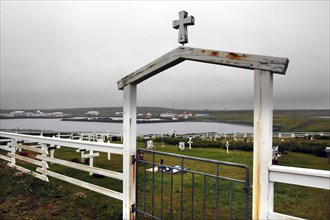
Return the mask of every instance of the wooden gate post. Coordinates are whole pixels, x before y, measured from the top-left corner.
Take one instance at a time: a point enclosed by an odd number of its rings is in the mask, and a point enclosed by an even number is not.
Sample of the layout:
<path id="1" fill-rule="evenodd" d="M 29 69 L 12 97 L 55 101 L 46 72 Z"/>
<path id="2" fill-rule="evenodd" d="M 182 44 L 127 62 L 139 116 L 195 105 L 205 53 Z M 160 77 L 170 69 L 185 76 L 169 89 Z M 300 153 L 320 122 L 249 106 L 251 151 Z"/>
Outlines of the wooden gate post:
<path id="1" fill-rule="evenodd" d="M 254 83 L 254 137 L 253 160 L 253 202 L 252 219 L 268 219 L 268 214 L 273 208 L 273 183 L 269 181 L 269 167 L 272 161 L 272 140 L 273 118 L 273 75 L 270 71 L 255 70 Z"/>
<path id="2" fill-rule="evenodd" d="M 136 153 L 136 102 L 137 96 L 136 89 L 137 85 L 130 84 L 124 87 L 123 114 L 123 176 L 123 219 L 134 219 L 136 214 L 132 212 L 132 207 L 135 203 L 135 186 L 136 180 L 135 176 L 136 174 L 135 167 L 133 163 L 133 157 Z"/>

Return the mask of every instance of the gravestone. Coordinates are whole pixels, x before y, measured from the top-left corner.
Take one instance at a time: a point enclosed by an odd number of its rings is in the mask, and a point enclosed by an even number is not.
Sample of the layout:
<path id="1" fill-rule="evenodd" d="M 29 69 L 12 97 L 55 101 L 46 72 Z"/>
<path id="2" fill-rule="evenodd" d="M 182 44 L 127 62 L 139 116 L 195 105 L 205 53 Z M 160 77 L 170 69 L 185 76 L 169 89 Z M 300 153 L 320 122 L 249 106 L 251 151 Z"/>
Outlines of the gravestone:
<path id="1" fill-rule="evenodd" d="M 185 142 L 179 142 L 179 150 L 181 151 L 185 150 Z"/>
<path id="2" fill-rule="evenodd" d="M 227 154 L 229 154 L 229 143 L 230 142 L 226 141 L 226 145 L 224 146 L 226 146 Z"/>
<path id="3" fill-rule="evenodd" d="M 274 146 L 272 150 L 272 164 L 277 164 L 278 162 L 278 157 L 280 156 L 279 153 L 279 146 Z"/>
<path id="4" fill-rule="evenodd" d="M 192 141 L 192 137 L 189 137 L 189 141 L 188 142 L 189 146 L 189 150 L 191 150 L 191 145 L 193 142 Z"/>
<path id="5" fill-rule="evenodd" d="M 155 149 L 156 147 L 154 145 L 152 140 L 148 140 L 147 143 L 147 149 Z"/>

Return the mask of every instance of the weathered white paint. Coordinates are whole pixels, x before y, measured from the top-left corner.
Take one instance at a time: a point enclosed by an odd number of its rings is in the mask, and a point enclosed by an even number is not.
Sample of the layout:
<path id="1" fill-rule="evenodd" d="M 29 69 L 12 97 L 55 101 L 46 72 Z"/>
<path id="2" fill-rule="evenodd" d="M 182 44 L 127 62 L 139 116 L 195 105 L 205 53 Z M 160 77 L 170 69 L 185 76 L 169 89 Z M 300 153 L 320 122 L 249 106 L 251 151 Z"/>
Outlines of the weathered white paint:
<path id="1" fill-rule="evenodd" d="M 93 153 L 91 152 L 90 154 L 86 154 L 82 157 L 87 158 L 92 158 L 97 157 L 101 154 L 97 153 Z"/>
<path id="2" fill-rule="evenodd" d="M 48 156 L 48 154 L 47 150 L 39 148 L 41 147 L 41 145 L 37 145 L 33 146 L 23 145 L 19 144 L 9 143 L 9 145 L 16 148 L 17 149 L 24 149 L 30 151 L 39 153 L 43 154 L 47 154 Z"/>
<path id="3" fill-rule="evenodd" d="M 268 71 L 255 70 L 254 83 L 254 139 L 253 162 L 253 200 L 252 219 L 268 219 L 268 214 L 273 203 L 273 191 L 274 193 L 273 185 L 269 183 L 269 173 L 268 168 L 271 164 L 272 160 L 272 140 L 273 118 L 273 74 Z"/>
<path id="4" fill-rule="evenodd" d="M 47 163 L 42 161 L 36 160 L 26 157 L 18 155 L 11 153 L 6 154 L 10 157 L 24 161 L 35 165 L 40 166 L 44 168 L 49 168 Z"/>
<path id="5" fill-rule="evenodd" d="M 123 219 L 135 219 L 135 213 L 132 212 L 132 204 L 135 204 L 135 171 L 135 167 L 132 160 L 136 153 L 136 114 L 137 116 L 136 108 L 137 90 L 136 85 L 131 84 L 124 87 L 123 102 L 123 143 L 124 147 L 123 164 L 123 173 L 124 177 L 123 184 L 123 196 L 124 194 L 123 203 Z"/>
<path id="6" fill-rule="evenodd" d="M 49 182 L 48 177 L 44 175 L 40 174 L 25 168 L 12 163 L 8 163 L 7 165 L 12 168 L 14 168 L 19 171 L 24 172 L 33 176 L 44 181 Z"/>
<path id="7" fill-rule="evenodd" d="M 123 194 L 107 189 L 103 190 L 103 188 L 94 185 L 89 183 L 78 180 L 46 170 L 48 167 L 47 162 L 55 162 L 62 165 L 74 168 L 83 170 L 87 172 L 92 172 L 112 178 L 123 180 L 123 174 L 113 171 L 106 170 L 99 168 L 91 167 L 84 165 L 77 164 L 67 161 L 65 161 L 54 158 L 47 157 L 47 145 L 54 145 L 60 148 L 60 145 L 73 148 L 79 148 L 96 149 L 101 152 L 122 154 L 123 152 L 121 144 L 114 144 L 90 142 L 73 140 L 67 139 L 53 138 L 38 136 L 27 135 L 4 132 L 0 132 L 0 136 L 3 137 L 11 138 L 11 145 L 16 146 L 17 140 L 22 140 L 26 143 L 27 142 L 32 143 L 40 143 L 41 149 L 34 150 L 38 148 L 31 148 L 32 150 L 37 151 L 43 155 L 37 155 L 36 159 L 40 159 L 43 161 L 36 160 L 18 155 L 14 154 L 15 150 L 15 147 L 10 147 L 6 146 L 6 149 L 14 153 L 7 153 L 12 158 L 1 155 L 0 154 L 0 158 L 9 162 L 8 165 L 17 169 L 28 173 L 36 177 L 45 181 L 49 181 L 46 175 L 51 175 L 56 178 L 59 178 L 63 180 L 86 188 L 106 195 L 118 199 L 123 200 Z M 15 165 L 15 158 L 30 163 L 44 167 L 42 168 L 37 167 L 37 171 L 43 173 L 41 174 L 37 173 L 21 167 Z M 100 153 L 95 153 L 95 155 L 93 154 L 90 156 L 95 156 Z M 29 145 L 26 149 L 30 150 Z"/>
<path id="8" fill-rule="evenodd" d="M 280 166 L 276 165 L 273 165 L 269 167 L 270 175 L 270 181 L 275 182 L 279 182 L 284 183 L 304 186 L 325 189 L 330 190 L 330 171 L 303 168 L 293 167 Z"/>
<path id="9" fill-rule="evenodd" d="M 3 150 L 11 152 L 15 152 L 15 148 L 7 146 L 2 145 L 1 144 L 0 149 Z"/>
<path id="10" fill-rule="evenodd" d="M 20 134 L 5 132 L 0 132 L 0 136 L 4 137 L 11 138 L 14 140 L 18 139 L 21 140 L 35 142 L 39 142 L 44 144 L 55 145 L 64 146 L 72 148 L 78 148 L 90 150 L 91 149 L 95 150 L 99 152 L 108 152 L 116 154 L 123 154 L 123 145 L 121 144 L 109 143 L 102 143 L 86 141 L 77 140 L 65 139 L 51 137 L 35 136 Z"/>
<path id="11" fill-rule="evenodd" d="M 10 142 L 12 140 L 10 139 L 0 139 L 0 143 L 5 142 Z"/>
<path id="12" fill-rule="evenodd" d="M 62 180 L 81 187 L 97 192 L 116 199 L 121 200 L 123 199 L 123 194 L 119 192 L 112 190 L 99 186 L 89 183 L 73 178 L 54 172 L 41 168 L 37 167 L 37 172 L 39 172 L 45 175 Z"/>
<path id="13" fill-rule="evenodd" d="M 179 47 L 166 54 L 161 57 L 137 70 L 131 74 L 123 78 L 117 82 L 118 87 L 121 91 L 126 85 L 134 84 L 135 85 L 153 76 L 186 60 L 209 63 L 213 64 L 229 66 L 248 69 L 255 70 L 255 69 L 260 70 L 269 71 L 273 73 L 285 74 L 289 61 L 287 58 L 283 58 L 266 56 L 255 55 L 251 54 L 245 54 L 233 52 L 228 52 L 213 50 L 195 48 L 185 47 Z"/>
<path id="14" fill-rule="evenodd" d="M 14 158 L 8 157 L 0 154 L 0 159 L 2 159 L 11 163 L 14 163 Z"/>
<path id="15" fill-rule="evenodd" d="M 76 169 L 88 172 L 91 172 L 108 177 L 120 180 L 123 180 L 123 174 L 118 172 L 113 171 L 95 167 L 91 167 L 86 165 L 81 164 L 68 161 L 55 158 L 46 157 L 38 154 L 36 158 L 45 161 L 50 162 L 61 165 L 67 167 Z"/>
<path id="16" fill-rule="evenodd" d="M 93 157 L 89 157 L 89 166 L 92 167 L 93 167 L 94 157 L 92 156 Z M 90 154 L 87 155 L 93 155 L 94 154 L 92 148 L 90 151 Z M 89 172 L 89 175 L 92 176 L 93 174 L 93 172 Z M 85 154 L 84 157 L 85 159 Z"/>

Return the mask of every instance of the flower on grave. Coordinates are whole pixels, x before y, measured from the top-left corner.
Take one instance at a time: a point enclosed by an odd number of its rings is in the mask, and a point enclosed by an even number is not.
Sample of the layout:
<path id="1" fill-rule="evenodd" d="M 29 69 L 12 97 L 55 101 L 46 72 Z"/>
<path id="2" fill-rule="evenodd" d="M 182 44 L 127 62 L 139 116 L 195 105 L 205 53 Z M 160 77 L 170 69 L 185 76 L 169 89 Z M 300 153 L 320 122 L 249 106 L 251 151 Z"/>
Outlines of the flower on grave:
<path id="1" fill-rule="evenodd" d="M 30 172 L 24 171 L 19 171 L 21 172 L 16 172 L 14 175 L 15 177 L 25 175 L 23 174 L 27 174 Z"/>

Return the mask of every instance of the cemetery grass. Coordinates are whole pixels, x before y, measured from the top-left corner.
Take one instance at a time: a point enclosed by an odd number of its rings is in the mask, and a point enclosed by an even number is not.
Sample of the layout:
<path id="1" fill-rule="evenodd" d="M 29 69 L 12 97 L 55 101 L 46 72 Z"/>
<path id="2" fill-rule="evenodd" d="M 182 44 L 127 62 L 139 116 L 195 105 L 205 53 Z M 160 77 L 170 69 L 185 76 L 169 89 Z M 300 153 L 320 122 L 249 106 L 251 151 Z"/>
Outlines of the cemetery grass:
<path id="1" fill-rule="evenodd" d="M 8 168 L 1 161 L 0 174 L 1 191 L 0 196 L 0 219 L 20 219 L 24 218 L 35 219 L 121 219 L 121 202 L 62 181 L 51 178 L 49 184 L 28 175 L 15 176 L 16 171 Z M 275 211 L 286 214 L 309 219 L 327 219 L 330 215 L 330 191 L 297 186 L 275 183 Z M 250 183 L 252 183 L 252 152 L 240 151 L 230 151 L 228 155 L 225 150 L 216 148 L 193 148 L 192 150 L 178 151 L 176 146 L 166 144 L 164 148 L 160 147 L 163 143 L 155 143 L 157 150 L 167 152 L 230 162 L 245 164 L 250 168 Z M 330 170 L 327 159 L 305 154 L 288 152 L 290 153 L 281 157 L 278 165 L 291 166 Z M 50 165 L 50 170 L 121 192 L 122 182 L 107 178 L 100 178 L 90 177 L 88 173 L 56 165 Z M 106 154 L 101 153 L 94 161 L 94 166 L 121 172 L 122 156 L 112 154 L 109 162 Z M 234 184 L 233 219 L 243 219 L 242 186 Z M 191 174 L 184 174 L 184 189 L 183 193 L 185 197 L 183 209 L 183 219 L 190 218 Z M 221 185 L 220 199 L 220 210 L 219 215 L 220 219 L 227 219 L 229 214 L 228 204 L 229 190 L 229 184 L 225 183 Z M 198 219 L 204 209 L 198 207 L 203 207 L 203 198 L 198 197 L 203 194 L 203 178 L 195 178 L 195 218 Z M 179 218 L 180 201 L 177 197 L 180 193 L 180 175 L 175 175 L 173 189 L 173 208 L 172 212 L 174 220 Z M 206 192 L 206 219 L 213 219 L 215 210 L 215 194 L 211 187 Z M 80 155 L 73 149 L 63 147 L 55 153 L 56 158 L 77 161 Z M 156 214 L 160 214 L 160 175 L 158 172 L 155 176 L 155 194 L 154 205 Z M 212 173 L 216 172 L 214 166 L 208 166 L 198 162 L 189 161 L 187 165 L 192 169 L 198 169 L 204 172 Z M 243 179 L 245 174 L 234 168 L 228 168 L 221 171 L 223 175 L 235 178 Z M 180 165 L 180 161 L 169 157 L 162 157 L 156 156 L 155 162 L 159 163 L 160 158 L 164 159 L 164 164 Z M 164 188 L 164 205 L 168 204 L 169 192 Z M 146 210 L 150 210 L 152 204 L 151 197 L 147 197 Z M 150 173 L 147 179 L 148 185 L 147 192 L 151 193 Z M 35 170 L 35 166 L 17 162 L 22 166 Z M 164 216 L 169 216 L 169 206 L 164 206 Z M 169 175 L 164 175 L 164 184 L 169 185 Z M 143 172 L 139 172 L 139 186 L 142 182 Z M 251 216 L 251 209 L 252 191 L 250 191 L 250 205 L 249 216 Z M 208 185 L 214 186 L 215 182 L 211 180 L 207 180 Z M 139 204 L 140 208 L 144 206 L 144 201 L 140 199 Z M 138 143 L 138 147 L 142 147 L 144 143 Z M 145 155 L 146 159 L 151 159 L 149 155 Z M 140 195 L 144 189 L 139 189 Z M 0 154 L 6 154 L 3 150 Z"/>

